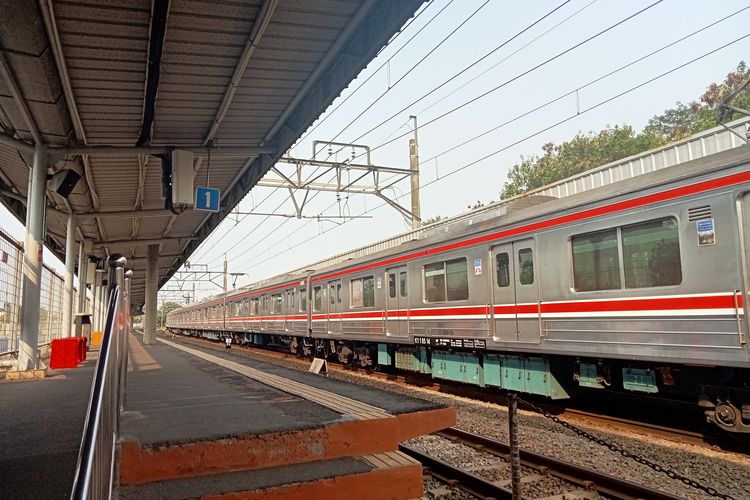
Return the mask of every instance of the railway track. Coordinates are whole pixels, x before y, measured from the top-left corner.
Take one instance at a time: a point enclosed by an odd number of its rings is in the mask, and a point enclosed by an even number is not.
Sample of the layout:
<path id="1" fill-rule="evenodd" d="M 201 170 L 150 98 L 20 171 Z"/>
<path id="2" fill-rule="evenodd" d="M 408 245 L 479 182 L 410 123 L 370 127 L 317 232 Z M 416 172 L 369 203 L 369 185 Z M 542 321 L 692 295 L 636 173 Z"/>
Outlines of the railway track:
<path id="1" fill-rule="evenodd" d="M 583 467 L 521 449 L 522 479 L 524 493 L 529 492 L 535 498 L 553 497 L 558 498 L 603 498 L 629 500 L 639 499 L 674 500 L 680 497 Z M 512 498 L 509 479 L 496 480 L 498 474 L 502 477 L 508 467 L 509 446 L 505 443 L 455 428 L 451 428 L 433 435 L 445 439 L 453 445 L 463 445 L 471 448 L 481 455 L 493 457 L 497 463 L 490 465 L 480 459 L 475 460 L 482 465 L 469 468 L 451 463 L 415 446 L 401 445 L 400 450 L 421 462 L 428 473 L 449 484 L 457 486 L 480 498 Z M 432 442 L 429 447 L 442 447 L 439 443 Z"/>

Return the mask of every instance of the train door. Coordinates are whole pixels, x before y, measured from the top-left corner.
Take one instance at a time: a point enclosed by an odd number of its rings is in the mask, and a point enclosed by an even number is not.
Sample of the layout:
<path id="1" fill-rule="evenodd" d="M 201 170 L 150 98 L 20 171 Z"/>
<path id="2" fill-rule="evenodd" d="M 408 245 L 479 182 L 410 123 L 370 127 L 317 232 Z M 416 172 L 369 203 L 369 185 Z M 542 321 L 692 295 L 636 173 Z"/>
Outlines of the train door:
<path id="1" fill-rule="evenodd" d="M 742 317 L 742 322 L 738 321 L 738 341 L 739 346 L 750 350 L 750 345 L 748 342 L 748 335 L 750 335 L 750 316 L 747 305 L 750 301 L 750 192 L 743 194 L 737 204 L 737 207 L 740 224 L 741 243 L 742 275 L 742 286 L 743 290 L 735 291 L 736 317 Z M 747 300 L 740 300 L 743 296 Z"/>
<path id="2" fill-rule="evenodd" d="M 294 331 L 294 318 L 295 312 L 294 293 L 294 289 L 289 289 L 285 291 L 286 295 L 286 299 L 284 311 L 285 311 L 284 318 L 284 331 Z"/>
<path id="3" fill-rule="evenodd" d="M 535 272 L 536 260 L 534 240 L 528 239 L 493 247 L 492 252 L 495 269 L 493 280 L 493 316 L 495 324 L 495 337 L 501 341 L 539 342 L 539 316 L 538 277 Z"/>
<path id="4" fill-rule="evenodd" d="M 535 250 L 535 242 L 532 238 L 512 243 L 515 259 L 515 265 L 517 270 L 515 284 L 517 329 L 518 333 L 518 341 L 538 343 L 540 339 L 540 325 L 538 284 L 539 280 L 536 270 L 537 257 Z"/>
<path id="5" fill-rule="evenodd" d="M 342 320 L 341 316 L 342 310 L 342 287 L 340 279 L 328 283 L 328 333 L 333 334 L 342 334 Z"/>
<path id="6" fill-rule="evenodd" d="M 308 328 L 308 292 L 306 287 L 300 287 L 298 290 L 297 297 L 298 301 L 297 312 L 295 324 L 295 332 L 302 334 L 307 334 Z"/>
<path id="7" fill-rule="evenodd" d="M 395 268 L 391 268 L 386 271 L 386 281 L 387 285 L 386 294 L 386 331 L 388 335 L 395 336 L 408 336 L 409 332 L 408 317 L 408 299 L 407 295 L 408 287 L 406 266 L 400 266 Z"/>
<path id="8" fill-rule="evenodd" d="M 491 295 L 493 299 L 492 315 L 494 319 L 495 331 L 495 338 L 500 341 L 518 341 L 518 336 L 516 314 L 515 309 L 516 305 L 515 286 L 515 270 L 512 244 L 504 244 L 492 248 L 492 258 L 494 263 L 493 284 L 492 282 L 493 291 Z"/>

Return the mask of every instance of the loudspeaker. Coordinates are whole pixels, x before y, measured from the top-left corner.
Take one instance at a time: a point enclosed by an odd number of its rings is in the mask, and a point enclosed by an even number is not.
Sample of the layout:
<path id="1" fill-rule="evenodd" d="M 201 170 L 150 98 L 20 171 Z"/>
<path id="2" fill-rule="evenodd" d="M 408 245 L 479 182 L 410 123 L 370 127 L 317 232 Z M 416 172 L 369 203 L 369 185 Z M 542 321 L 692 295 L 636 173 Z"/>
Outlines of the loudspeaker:
<path id="1" fill-rule="evenodd" d="M 48 186 L 50 189 L 66 199 L 68 198 L 81 176 L 75 171 L 68 169 L 63 169 L 52 175 L 48 180 Z"/>

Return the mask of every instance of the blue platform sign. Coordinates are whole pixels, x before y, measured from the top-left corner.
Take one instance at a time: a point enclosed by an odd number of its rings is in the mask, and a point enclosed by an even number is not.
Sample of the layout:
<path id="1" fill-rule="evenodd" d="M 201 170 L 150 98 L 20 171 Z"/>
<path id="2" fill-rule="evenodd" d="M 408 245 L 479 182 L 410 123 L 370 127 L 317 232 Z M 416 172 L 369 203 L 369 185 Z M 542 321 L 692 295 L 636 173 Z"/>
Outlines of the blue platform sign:
<path id="1" fill-rule="evenodd" d="M 195 209 L 198 210 L 213 212 L 218 212 L 220 203 L 220 191 L 218 188 L 200 187 L 196 187 Z"/>

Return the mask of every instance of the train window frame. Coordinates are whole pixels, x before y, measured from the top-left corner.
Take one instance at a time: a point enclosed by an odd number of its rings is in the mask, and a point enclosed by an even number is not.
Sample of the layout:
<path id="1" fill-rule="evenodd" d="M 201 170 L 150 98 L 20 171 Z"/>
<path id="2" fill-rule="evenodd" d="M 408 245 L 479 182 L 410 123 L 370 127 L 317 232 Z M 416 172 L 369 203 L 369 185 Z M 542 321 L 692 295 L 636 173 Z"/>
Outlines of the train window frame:
<path id="1" fill-rule="evenodd" d="M 321 285 L 313 287 L 312 300 L 312 308 L 313 312 L 323 312 L 323 305 L 325 301 L 325 293 L 326 287 Z"/>
<path id="2" fill-rule="evenodd" d="M 388 298 L 393 299 L 397 297 L 397 271 L 390 271 L 387 273 L 388 277 Z"/>
<path id="3" fill-rule="evenodd" d="M 495 256 L 496 284 L 498 288 L 508 288 L 512 285 L 511 281 L 511 271 L 510 273 L 511 265 L 511 257 L 510 252 L 504 251 L 502 252 L 498 252 Z M 503 286 L 501 283 L 500 276 L 500 257 L 504 255 L 505 261 L 505 275 L 506 279 Z"/>
<path id="4" fill-rule="evenodd" d="M 350 309 L 361 309 L 374 308 L 376 303 L 375 282 L 375 275 L 366 275 L 355 278 L 349 279 L 350 303 Z M 355 303 L 354 284 L 358 282 L 362 282 L 361 301 L 360 305 L 358 300 Z M 368 304 L 366 300 L 365 281 L 371 282 L 371 291 L 372 289 L 371 299 L 372 303 Z"/>
<path id="5" fill-rule="evenodd" d="M 621 256 L 623 280 L 623 288 L 628 290 L 648 288 L 654 288 L 675 287 L 681 285 L 683 280 L 682 263 L 682 254 L 680 240 L 680 227 L 678 218 L 671 216 L 625 225 L 619 227 Z M 676 250 L 678 278 L 676 282 L 641 285 L 628 285 L 628 261 L 626 261 L 625 242 L 625 231 L 649 225 L 659 224 L 663 227 L 665 222 L 671 222 L 674 230 L 673 235 L 677 245 Z M 674 255 L 663 260 L 669 263 L 674 263 Z M 655 266 L 658 268 L 664 268 L 661 266 Z"/>
<path id="6" fill-rule="evenodd" d="M 468 261 L 467 257 L 464 256 L 422 264 L 422 299 L 424 303 L 428 304 L 450 302 L 467 302 L 470 298 L 468 265 Z M 462 262 L 465 280 L 465 298 L 452 298 L 450 294 L 448 274 L 448 265 Z M 427 268 L 431 266 L 437 268 L 440 264 L 442 266 L 443 286 L 443 293 L 441 297 L 436 300 L 428 300 L 427 285 L 428 272 L 439 271 L 435 268 L 428 271 Z"/>
<path id="7" fill-rule="evenodd" d="M 277 294 L 271 294 L 271 314 L 282 314 L 283 310 L 283 299 L 284 293 L 279 293 Z"/>
<path id="8" fill-rule="evenodd" d="M 586 294 L 602 292 L 613 292 L 644 289 L 673 289 L 681 286 L 684 279 L 684 273 L 682 267 L 683 258 L 682 251 L 682 243 L 680 218 L 674 214 L 646 219 L 637 222 L 612 226 L 588 232 L 575 234 L 568 237 L 568 256 L 571 285 L 570 290 L 577 294 Z M 661 284 L 650 286 L 627 286 L 626 281 L 624 241 L 622 230 L 666 221 L 673 221 L 675 232 L 675 239 L 677 243 L 677 254 L 679 258 L 679 282 L 671 284 Z M 576 290 L 573 258 L 573 238 L 606 232 L 612 230 L 616 231 L 619 273 L 619 288 L 584 290 Z"/>
<path id="9" fill-rule="evenodd" d="M 404 298 L 408 297 L 408 275 L 407 271 L 399 271 L 399 278 L 398 276 L 399 284 L 399 296 Z"/>

